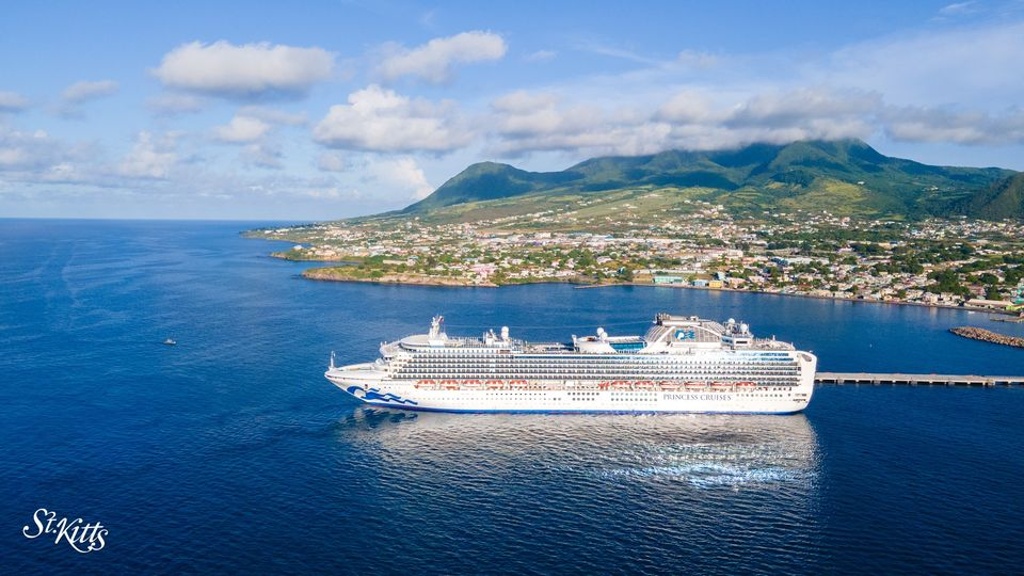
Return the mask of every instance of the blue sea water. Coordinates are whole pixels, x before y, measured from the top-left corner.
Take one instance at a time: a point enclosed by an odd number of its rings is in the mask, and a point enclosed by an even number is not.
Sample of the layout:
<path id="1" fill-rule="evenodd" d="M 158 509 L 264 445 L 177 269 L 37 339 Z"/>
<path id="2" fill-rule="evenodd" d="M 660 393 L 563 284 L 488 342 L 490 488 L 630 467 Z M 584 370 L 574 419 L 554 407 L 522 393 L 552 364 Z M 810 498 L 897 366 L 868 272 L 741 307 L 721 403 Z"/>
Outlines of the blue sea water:
<path id="1" fill-rule="evenodd" d="M 0 574 L 114 573 L 717 574 L 1011 574 L 1024 567 L 1024 451 L 1020 451 L 1024 389 L 858 386 L 820 386 L 807 412 L 793 416 L 618 416 L 417 414 L 362 408 L 321 377 L 332 349 L 341 363 L 373 359 L 380 341 L 425 330 L 431 316 L 442 312 L 449 332 L 474 334 L 507 324 L 518 338 L 562 340 L 603 327 L 613 334 L 642 332 L 657 311 L 746 320 L 759 335 L 773 335 L 819 354 L 821 370 L 1024 374 L 1024 351 L 957 338 L 946 329 L 967 323 L 1022 336 L 1024 327 L 964 311 L 735 293 L 635 287 L 581 289 L 560 285 L 465 289 L 310 282 L 297 277 L 304 266 L 267 257 L 278 245 L 237 235 L 252 223 L 0 220 Z M 101 549 L 82 555 L 54 533 L 31 538 L 37 509 L 108 529 Z"/>

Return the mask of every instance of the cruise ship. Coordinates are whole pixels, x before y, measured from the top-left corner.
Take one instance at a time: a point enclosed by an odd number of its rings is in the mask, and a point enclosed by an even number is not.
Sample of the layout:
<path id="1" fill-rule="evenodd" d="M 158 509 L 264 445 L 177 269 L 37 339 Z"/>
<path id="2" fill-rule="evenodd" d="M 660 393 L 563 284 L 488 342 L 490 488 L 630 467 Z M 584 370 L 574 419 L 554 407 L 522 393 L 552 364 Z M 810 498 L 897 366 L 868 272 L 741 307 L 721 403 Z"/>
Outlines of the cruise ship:
<path id="1" fill-rule="evenodd" d="M 785 342 L 754 337 L 747 324 L 730 319 L 725 324 L 693 316 L 658 314 L 644 336 L 612 336 L 600 327 L 591 336 L 572 336 L 571 342 L 531 342 L 511 337 L 507 327 L 486 332 L 479 337 L 451 337 L 446 334 L 441 315 L 433 318 L 428 332 L 381 344 L 379 358 L 372 362 L 336 367 L 333 352 L 325 378 L 343 390 L 369 405 L 415 410 L 452 412 L 617 413 L 743 413 L 786 414 L 804 411 L 812 398 L 817 357 Z"/>

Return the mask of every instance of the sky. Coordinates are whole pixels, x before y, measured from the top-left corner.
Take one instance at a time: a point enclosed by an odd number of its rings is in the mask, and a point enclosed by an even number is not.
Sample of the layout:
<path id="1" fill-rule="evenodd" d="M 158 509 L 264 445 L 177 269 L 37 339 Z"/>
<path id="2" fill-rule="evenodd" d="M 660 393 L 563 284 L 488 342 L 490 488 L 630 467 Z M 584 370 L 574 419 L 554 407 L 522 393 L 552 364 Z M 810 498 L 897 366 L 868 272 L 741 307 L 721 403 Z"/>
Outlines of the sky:
<path id="1" fill-rule="evenodd" d="M 0 217 L 63 218 L 134 218 L 323 221 L 399 209 L 421 199 L 474 162 L 495 161 L 534 171 L 558 171 L 595 156 L 650 154 L 669 149 L 706 150 L 732 148 L 755 142 L 785 143 L 802 139 L 860 138 L 884 154 L 937 165 L 1024 167 L 1024 0 L 823 2 L 819 0 L 509 1 L 304 0 L 300 2 L 189 0 L 154 2 L 143 0 L 44 1 L 12 0 L 0 15 Z"/>

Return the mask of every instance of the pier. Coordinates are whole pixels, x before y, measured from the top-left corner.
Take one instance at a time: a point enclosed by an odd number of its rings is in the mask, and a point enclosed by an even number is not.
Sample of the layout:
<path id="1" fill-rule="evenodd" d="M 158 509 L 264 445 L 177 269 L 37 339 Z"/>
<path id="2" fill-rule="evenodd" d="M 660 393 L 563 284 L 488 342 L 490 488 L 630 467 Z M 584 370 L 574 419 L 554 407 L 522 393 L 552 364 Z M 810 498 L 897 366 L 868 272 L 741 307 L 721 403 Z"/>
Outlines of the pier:
<path id="1" fill-rule="evenodd" d="M 1009 386 L 1024 386 L 1024 376 L 961 375 L 941 374 L 878 373 L 871 373 L 853 372 L 849 373 L 829 372 L 817 372 L 815 379 L 815 384 L 858 384 L 881 385 L 927 385 L 950 386 L 982 387 Z"/>

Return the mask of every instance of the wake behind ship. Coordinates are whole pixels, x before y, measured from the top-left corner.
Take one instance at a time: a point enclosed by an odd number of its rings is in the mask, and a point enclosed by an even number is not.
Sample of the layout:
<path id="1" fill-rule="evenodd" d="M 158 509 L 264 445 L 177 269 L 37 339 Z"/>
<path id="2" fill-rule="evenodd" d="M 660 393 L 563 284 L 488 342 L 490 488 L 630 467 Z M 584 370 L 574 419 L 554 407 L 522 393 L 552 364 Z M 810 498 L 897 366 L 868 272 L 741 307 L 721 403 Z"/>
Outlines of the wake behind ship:
<path id="1" fill-rule="evenodd" d="M 629 413 L 796 413 L 806 408 L 812 396 L 817 359 L 812 353 L 796 350 L 793 344 L 754 337 L 747 325 L 730 319 L 724 324 L 706 319 L 659 314 L 644 336 L 611 336 L 599 327 L 594 336 L 574 337 L 570 343 L 532 343 L 510 337 L 507 327 L 475 337 L 448 337 L 441 316 L 433 318 L 429 332 L 382 344 L 379 359 L 373 362 L 336 367 L 333 356 L 324 377 L 341 389 L 368 404 L 406 409 L 452 412 Z"/>

